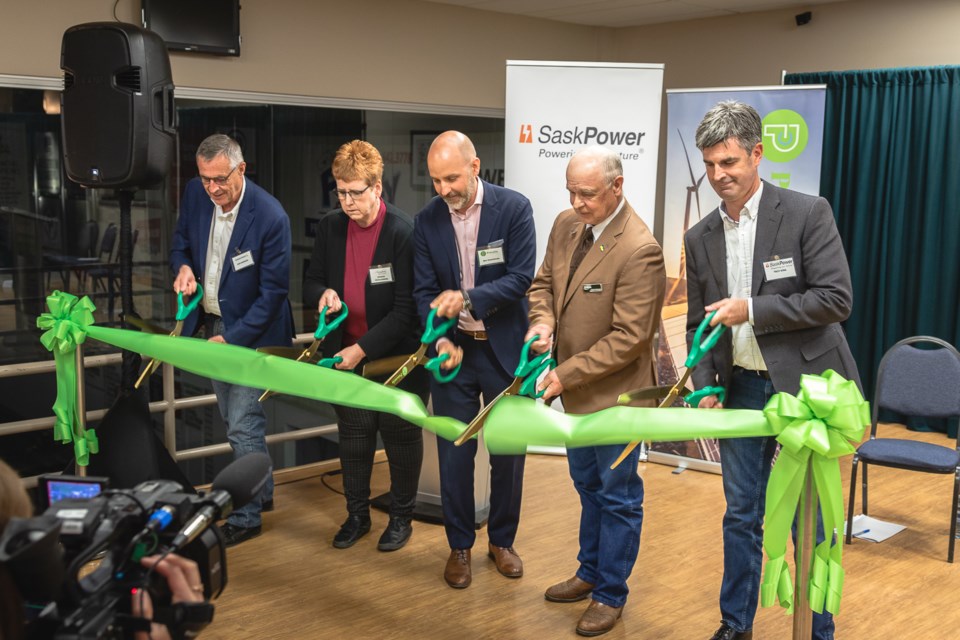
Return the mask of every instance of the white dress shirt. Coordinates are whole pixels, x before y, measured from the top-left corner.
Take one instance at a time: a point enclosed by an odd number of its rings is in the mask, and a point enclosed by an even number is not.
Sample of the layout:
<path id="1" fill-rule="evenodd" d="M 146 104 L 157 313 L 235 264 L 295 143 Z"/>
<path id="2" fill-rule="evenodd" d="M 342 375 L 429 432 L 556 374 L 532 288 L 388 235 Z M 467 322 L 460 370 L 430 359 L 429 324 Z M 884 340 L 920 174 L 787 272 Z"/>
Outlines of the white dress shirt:
<path id="1" fill-rule="evenodd" d="M 203 305 L 206 312 L 217 316 L 221 315 L 219 304 L 219 284 L 222 278 L 224 263 L 227 259 L 226 253 L 245 192 L 246 182 L 244 176 L 240 197 L 232 210 L 224 212 L 220 206 L 215 203 L 213 222 L 207 250 L 206 263 L 206 269 L 203 279 Z"/>

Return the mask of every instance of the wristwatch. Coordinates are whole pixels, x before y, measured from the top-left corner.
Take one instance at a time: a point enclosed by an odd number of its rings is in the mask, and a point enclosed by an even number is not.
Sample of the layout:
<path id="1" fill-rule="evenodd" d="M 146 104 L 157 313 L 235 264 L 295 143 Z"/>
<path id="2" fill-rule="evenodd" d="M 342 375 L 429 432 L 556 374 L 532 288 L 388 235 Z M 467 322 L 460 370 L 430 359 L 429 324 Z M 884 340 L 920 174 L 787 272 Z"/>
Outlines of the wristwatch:
<path id="1" fill-rule="evenodd" d="M 472 304 L 469 296 L 466 290 L 460 290 L 463 301 L 463 306 L 464 310 L 471 311 L 472 309 Z"/>

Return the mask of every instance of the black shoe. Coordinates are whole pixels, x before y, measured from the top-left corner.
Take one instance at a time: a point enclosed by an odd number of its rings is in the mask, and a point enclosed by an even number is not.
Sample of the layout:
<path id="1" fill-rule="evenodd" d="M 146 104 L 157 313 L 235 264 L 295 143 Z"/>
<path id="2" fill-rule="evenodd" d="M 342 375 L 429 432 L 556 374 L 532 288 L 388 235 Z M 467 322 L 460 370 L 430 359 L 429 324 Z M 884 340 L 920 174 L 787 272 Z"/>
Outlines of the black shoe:
<path id="1" fill-rule="evenodd" d="M 401 517 L 391 516 L 387 527 L 381 536 L 378 543 L 378 549 L 385 552 L 398 550 L 404 546 L 412 535 L 412 525 L 409 517 Z"/>
<path id="2" fill-rule="evenodd" d="M 262 512 L 270 512 L 274 511 L 274 501 L 272 498 L 262 502 L 261 509 Z"/>
<path id="3" fill-rule="evenodd" d="M 225 546 L 229 547 L 234 546 L 252 538 L 259 536 L 262 531 L 261 525 L 257 525 L 253 527 L 239 527 L 228 522 L 219 527 L 224 537 Z"/>
<path id="4" fill-rule="evenodd" d="M 729 626 L 726 622 L 722 622 L 721 626 L 712 637 L 711 640 L 752 640 L 752 630 L 742 632 L 738 632 Z"/>
<path id="5" fill-rule="evenodd" d="M 371 522 L 369 516 L 362 516 L 350 515 L 343 524 L 333 540 L 333 547 L 340 549 L 345 549 L 354 545 L 358 540 L 369 532 L 371 527 Z"/>

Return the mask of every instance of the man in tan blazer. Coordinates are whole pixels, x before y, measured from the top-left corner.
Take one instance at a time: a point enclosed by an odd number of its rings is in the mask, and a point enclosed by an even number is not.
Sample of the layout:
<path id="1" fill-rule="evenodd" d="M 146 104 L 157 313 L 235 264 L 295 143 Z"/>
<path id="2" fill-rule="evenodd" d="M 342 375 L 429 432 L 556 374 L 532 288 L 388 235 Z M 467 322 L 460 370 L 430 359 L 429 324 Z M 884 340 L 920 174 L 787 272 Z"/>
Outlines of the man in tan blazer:
<path id="1" fill-rule="evenodd" d="M 540 384 L 545 400 L 561 396 L 566 412 L 587 413 L 614 406 L 620 393 L 656 383 L 653 338 L 658 327 L 665 286 L 663 252 L 651 233 L 622 195 L 622 164 L 618 154 L 604 147 L 591 147 L 578 152 L 569 162 L 565 180 L 572 207 L 558 215 L 551 232 L 544 260 L 529 292 L 531 326 L 526 337 L 541 336 L 532 348 L 540 353 L 553 347 L 558 365 Z M 643 484 L 637 472 L 637 449 L 614 470 L 609 469 L 624 447 L 619 445 L 568 449 L 569 470 L 581 500 L 579 567 L 573 577 L 547 589 L 545 599 L 555 602 L 577 602 L 591 595 L 591 602 L 578 623 L 577 633 L 591 637 L 609 631 L 620 617 L 628 593 L 627 582 L 638 553 L 642 518 Z"/>

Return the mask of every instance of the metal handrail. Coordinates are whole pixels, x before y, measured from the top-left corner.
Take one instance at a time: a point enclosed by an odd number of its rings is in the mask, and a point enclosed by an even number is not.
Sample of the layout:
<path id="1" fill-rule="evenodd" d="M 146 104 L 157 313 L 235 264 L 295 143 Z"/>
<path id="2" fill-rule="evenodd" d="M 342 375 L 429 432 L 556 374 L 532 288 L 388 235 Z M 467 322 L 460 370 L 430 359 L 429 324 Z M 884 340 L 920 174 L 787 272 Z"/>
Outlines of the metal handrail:
<path id="1" fill-rule="evenodd" d="M 228 442 L 180 450 L 176 449 L 176 411 L 216 404 L 215 394 L 206 394 L 177 398 L 175 394 L 174 367 L 165 362 L 162 367 L 162 400 L 149 402 L 149 413 L 162 413 L 164 418 L 164 446 L 175 460 L 189 460 L 228 453 L 232 450 Z M 40 361 L 0 365 L 0 378 L 6 378 L 55 372 L 57 366 L 53 360 Z M 52 429 L 55 423 L 55 415 L 45 417 L 0 423 L 0 437 L 10 435 Z M 289 432 L 266 435 L 267 445 L 317 437 L 336 432 L 336 424 L 326 424 Z M 121 362 L 120 352 L 102 355 L 82 355 L 83 370 L 117 364 Z M 84 410 L 86 422 L 99 421 L 105 416 L 107 409 Z M 301 333 L 295 337 L 294 344 L 307 344 L 314 339 L 313 333 Z M 35 484 L 36 478 L 23 478 L 28 487 Z"/>

